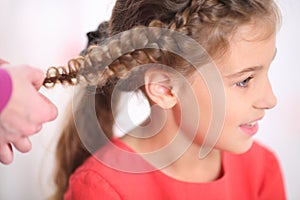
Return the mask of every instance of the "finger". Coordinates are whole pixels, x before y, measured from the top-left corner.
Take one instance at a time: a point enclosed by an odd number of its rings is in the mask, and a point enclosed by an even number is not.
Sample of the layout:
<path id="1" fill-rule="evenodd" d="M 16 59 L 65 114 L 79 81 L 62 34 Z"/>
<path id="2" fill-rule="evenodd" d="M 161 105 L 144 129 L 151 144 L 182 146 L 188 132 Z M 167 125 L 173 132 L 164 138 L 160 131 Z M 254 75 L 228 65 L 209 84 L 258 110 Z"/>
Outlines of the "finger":
<path id="1" fill-rule="evenodd" d="M 28 137 L 23 137 L 13 142 L 14 147 L 19 151 L 23 153 L 26 153 L 30 151 L 32 147 L 31 141 L 30 141 Z"/>
<path id="2" fill-rule="evenodd" d="M 56 106 L 46 97 L 40 93 L 39 94 L 39 99 L 37 103 L 38 104 L 37 107 L 40 108 L 41 108 L 39 112 L 40 117 L 41 121 L 41 123 L 47 122 L 56 119 L 56 118 L 58 114 L 58 110 Z"/>
<path id="3" fill-rule="evenodd" d="M 28 125 L 26 126 L 25 124 L 24 128 L 19 131 L 19 134 L 23 135 L 20 137 L 27 137 L 37 133 L 42 129 L 42 124 L 38 124 L 36 125 Z M 9 140 L 12 141 L 16 141 L 14 140 Z M 38 123 L 40 122 L 35 122 Z"/>
<path id="4" fill-rule="evenodd" d="M 11 146 L 12 145 L 8 143 L 6 144 L 2 143 L 4 144 L 0 144 L 0 162 L 7 165 L 11 163 L 13 160 L 13 151 Z"/>
<path id="5" fill-rule="evenodd" d="M 6 60 L 0 59 L 0 66 L 4 64 L 8 64 L 8 62 Z"/>

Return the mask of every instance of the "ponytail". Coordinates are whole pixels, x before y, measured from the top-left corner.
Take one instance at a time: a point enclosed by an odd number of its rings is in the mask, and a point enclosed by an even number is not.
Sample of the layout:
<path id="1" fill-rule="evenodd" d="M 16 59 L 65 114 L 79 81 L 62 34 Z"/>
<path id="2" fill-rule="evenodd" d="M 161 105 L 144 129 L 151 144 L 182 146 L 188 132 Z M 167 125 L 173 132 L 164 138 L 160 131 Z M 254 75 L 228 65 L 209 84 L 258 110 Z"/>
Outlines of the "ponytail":
<path id="1" fill-rule="evenodd" d="M 79 102 L 77 106 L 69 107 L 67 111 L 69 115 L 58 142 L 56 150 L 56 163 L 54 175 L 54 181 L 56 188 L 55 192 L 51 198 L 54 200 L 62 200 L 65 193 L 68 187 L 68 180 L 71 175 L 93 152 L 95 150 L 101 146 L 101 141 L 92 140 L 95 138 L 99 138 L 99 133 L 97 133 L 88 126 L 89 122 L 93 116 L 92 114 L 97 113 L 97 117 L 102 128 L 108 139 L 111 138 L 113 121 L 110 106 L 110 87 L 105 87 L 107 90 L 97 91 L 94 95 L 95 100 L 97 103 L 93 109 L 90 107 L 89 90 L 87 89 L 84 94 L 78 94 L 73 98 L 78 98 L 77 101 Z M 53 67 L 48 69 L 48 78 L 45 79 L 44 84 L 47 87 L 53 87 L 59 78 L 58 76 L 51 75 L 50 73 L 54 71 L 54 75 L 60 74 L 60 78 L 64 82 L 74 85 L 77 84 L 76 76 L 79 69 L 78 65 L 73 69 L 71 64 L 74 60 L 69 61 L 69 69 L 62 67 L 57 68 Z M 87 33 L 88 39 L 88 46 L 93 45 L 100 44 L 104 39 L 108 37 L 108 22 L 102 22 L 96 31 Z M 88 53 L 88 48 L 81 52 L 82 56 Z M 87 149 L 85 145 L 89 145 L 89 147 L 93 147 L 93 149 L 89 148 Z M 85 139 L 85 144 L 81 141 Z M 74 118 L 75 115 L 76 121 Z"/>

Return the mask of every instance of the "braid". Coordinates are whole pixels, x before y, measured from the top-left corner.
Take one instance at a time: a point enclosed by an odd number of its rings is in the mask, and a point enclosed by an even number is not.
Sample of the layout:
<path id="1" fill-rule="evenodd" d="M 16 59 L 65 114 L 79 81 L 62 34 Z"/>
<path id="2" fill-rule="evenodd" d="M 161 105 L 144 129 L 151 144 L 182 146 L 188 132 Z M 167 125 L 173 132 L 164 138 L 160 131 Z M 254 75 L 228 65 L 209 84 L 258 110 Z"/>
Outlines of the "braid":
<path id="1" fill-rule="evenodd" d="M 44 82 L 44 86 L 48 88 L 54 87 L 56 83 L 75 85 L 82 81 L 87 83 L 90 85 L 96 85 L 101 88 L 106 85 L 106 82 L 110 79 L 122 79 L 127 78 L 134 68 L 141 65 L 149 63 L 156 63 L 161 62 L 164 54 L 163 50 L 169 49 L 167 47 L 171 45 L 173 49 L 180 49 L 178 42 L 168 35 L 163 35 L 162 31 L 158 29 L 148 29 L 144 26 L 137 26 L 132 29 L 113 36 L 112 40 L 107 41 L 103 40 L 108 36 L 108 23 L 104 22 L 98 26 L 98 31 L 90 32 L 87 35 L 89 39 L 88 45 L 89 47 L 81 53 L 86 55 L 70 60 L 66 68 L 62 67 L 50 67 L 47 72 Z M 188 20 L 187 19 L 190 13 L 190 9 L 186 8 L 182 13 L 178 13 L 173 23 L 169 25 L 159 20 L 153 20 L 149 23 L 149 27 L 163 28 L 167 28 L 171 30 L 179 31 L 185 33 L 184 28 Z"/>
<path id="2" fill-rule="evenodd" d="M 62 67 L 51 67 L 47 70 L 44 86 L 48 88 L 53 86 L 57 83 L 75 85 L 82 81 L 92 85 L 96 85 L 100 88 L 104 86 L 109 79 L 123 79 L 128 77 L 135 67 L 148 63 L 155 63 L 163 61 L 165 56 L 171 56 L 163 51 L 169 46 L 182 50 L 185 42 L 177 41 L 167 35 L 163 35 L 163 31 L 148 29 L 144 29 L 147 27 L 165 28 L 174 31 L 179 32 L 191 37 L 200 43 L 212 57 L 223 52 L 227 49 L 229 35 L 233 33 L 241 23 L 249 22 L 258 13 L 265 16 L 268 8 L 257 1 L 236 1 L 214 0 L 192 0 L 187 3 L 181 3 L 182 7 L 176 12 L 171 20 L 165 20 L 166 23 L 159 19 L 153 19 L 148 23 L 141 25 L 131 23 L 131 27 L 127 27 L 127 30 L 115 30 L 115 26 L 109 27 L 109 22 L 105 22 L 99 25 L 98 30 L 87 34 L 89 39 L 88 48 L 81 53 L 86 55 L 70 60 L 66 68 Z M 119 32 L 120 34 L 114 35 L 110 41 L 105 40 L 108 36 L 110 32 L 115 33 Z M 175 5 L 170 1 L 166 1 L 160 6 L 171 5 Z M 137 2 L 135 6 L 143 6 L 142 2 Z M 274 8 L 276 11 L 276 6 L 269 2 Z M 154 2 L 154 6 L 161 5 Z M 116 5 L 116 12 L 120 5 Z M 201 37 L 205 34 L 206 38 Z M 275 16 L 277 20 L 280 18 Z M 144 6 L 148 5 L 146 2 Z M 143 9 L 143 7 L 137 7 Z M 112 20 L 112 23 L 116 22 Z"/>
<path id="3" fill-rule="evenodd" d="M 68 62 L 67 67 L 50 67 L 47 72 L 44 82 L 44 86 L 48 88 L 52 87 L 57 83 L 75 85 L 82 82 L 92 85 L 96 85 L 101 88 L 110 80 L 126 79 L 137 66 L 149 63 L 157 63 L 163 61 L 165 56 L 171 56 L 163 51 L 168 47 L 177 48 L 180 52 L 186 44 L 181 41 L 177 41 L 169 35 L 164 35 L 162 31 L 150 29 L 151 27 L 164 28 L 174 31 L 179 32 L 191 37 L 200 42 L 211 56 L 226 49 L 228 43 L 225 38 L 237 27 L 231 26 L 223 26 L 223 30 L 212 28 L 201 28 L 208 25 L 211 26 L 228 22 L 222 18 L 229 18 L 232 20 L 238 16 L 246 18 L 245 12 L 238 10 L 239 7 L 232 2 L 221 0 L 193 0 L 186 4 L 176 12 L 172 20 L 165 23 L 158 19 L 154 19 L 145 25 L 133 25 L 132 29 L 125 31 L 113 36 L 109 41 L 105 40 L 108 36 L 110 31 L 108 22 L 101 23 L 96 31 L 87 33 L 89 39 L 88 48 L 81 53 L 83 56 L 73 59 Z M 258 2 L 251 7 L 263 7 Z M 197 35 L 208 35 L 205 40 Z M 217 37 L 214 32 L 221 32 Z M 239 4 L 247 4 L 247 2 L 239 2 Z"/>
<path id="4" fill-rule="evenodd" d="M 162 57 L 162 50 L 170 49 L 167 47 L 172 45 L 172 49 L 179 49 L 178 42 L 168 34 L 164 34 L 161 29 L 153 28 L 147 28 L 140 26 L 130 30 L 116 35 L 110 40 L 100 46 L 95 45 L 91 45 L 86 52 L 86 56 L 81 56 L 75 59 L 70 60 L 66 68 L 60 67 L 52 67 L 48 69 L 44 83 L 44 87 L 52 87 L 57 83 L 69 84 L 74 85 L 82 81 L 86 82 L 90 85 L 95 85 L 100 88 L 106 85 L 106 82 L 110 79 L 124 79 L 128 77 L 132 71 L 136 70 L 138 66 L 150 63 L 157 63 L 161 61 Z M 158 24 L 163 25 L 157 21 L 153 21 L 150 25 L 153 27 Z"/>
<path id="5" fill-rule="evenodd" d="M 66 68 L 62 66 L 60 67 L 51 67 L 47 70 L 46 77 L 43 84 L 44 84 L 45 87 L 49 88 L 54 86 L 56 82 L 67 83 L 71 85 L 76 85 L 78 81 L 77 80 L 76 76 L 80 69 L 80 62 L 82 62 L 84 58 L 83 57 L 79 57 L 75 59 L 71 59 L 68 63 Z"/>

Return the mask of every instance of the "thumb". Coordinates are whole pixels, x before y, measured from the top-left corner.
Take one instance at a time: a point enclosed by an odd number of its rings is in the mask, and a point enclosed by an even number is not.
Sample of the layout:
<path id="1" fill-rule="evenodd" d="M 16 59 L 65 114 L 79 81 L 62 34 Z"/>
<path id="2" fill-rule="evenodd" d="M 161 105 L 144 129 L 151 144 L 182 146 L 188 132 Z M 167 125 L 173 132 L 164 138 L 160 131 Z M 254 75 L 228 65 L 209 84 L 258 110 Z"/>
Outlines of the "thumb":
<path id="1" fill-rule="evenodd" d="M 36 103 L 38 104 L 37 107 L 42 108 L 40 111 L 40 115 L 42 122 L 46 122 L 50 121 L 55 120 L 58 114 L 58 110 L 56 106 L 46 97 L 43 94 L 39 93 L 38 92 L 39 96 L 39 101 Z"/>
<path id="2" fill-rule="evenodd" d="M 44 75 L 42 70 L 40 69 L 29 67 L 26 69 L 29 79 L 36 90 L 39 90 L 43 83 L 44 79 Z"/>

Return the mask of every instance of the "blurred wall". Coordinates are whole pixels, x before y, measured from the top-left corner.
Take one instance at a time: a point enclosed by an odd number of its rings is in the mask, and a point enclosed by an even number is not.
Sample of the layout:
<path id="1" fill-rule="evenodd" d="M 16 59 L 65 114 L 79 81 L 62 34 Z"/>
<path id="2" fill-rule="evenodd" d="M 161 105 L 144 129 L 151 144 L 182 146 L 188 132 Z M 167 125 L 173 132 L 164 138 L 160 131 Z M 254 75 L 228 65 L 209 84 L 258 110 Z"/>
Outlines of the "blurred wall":
<path id="1" fill-rule="evenodd" d="M 27 63 L 45 70 L 48 66 L 65 64 L 69 58 L 76 56 L 86 45 L 86 32 L 94 30 L 102 20 L 109 19 L 114 0 L 67 0 L 63 1 L 53 0 L 49 1 L 43 0 L 28 0 L 24 1 L 12 0 L 0 0 L 0 58 L 4 58 L 14 64 Z M 293 200 L 300 199 L 299 187 L 300 183 L 300 156 L 300 109 L 298 105 L 300 101 L 299 78 L 300 67 L 298 59 L 300 56 L 298 48 L 300 44 L 300 27 L 299 18 L 300 0 L 280 0 L 279 3 L 282 9 L 284 19 L 282 28 L 278 36 L 278 52 L 270 73 L 270 77 L 279 102 L 276 108 L 268 112 L 263 122 L 257 139 L 273 149 L 280 159 L 286 182 L 288 198 Z M 0 165 L 0 199 L 11 200 L 34 200 L 44 199 L 52 193 L 51 175 L 54 161 L 53 156 L 56 140 L 65 118 L 65 110 L 72 95 L 72 88 L 59 86 L 50 90 L 42 88 L 41 92 L 49 98 L 58 106 L 60 113 L 56 121 L 44 125 L 43 129 L 39 134 L 32 137 L 33 147 L 32 152 L 22 155 L 16 152 L 13 164 L 6 166 Z"/>
<path id="2" fill-rule="evenodd" d="M 111 0 L 38 0 L 28 0 L 24 1 L 14 0 L 0 0 L 0 57 L 9 61 L 14 64 L 21 64 L 26 63 L 45 70 L 50 66 L 65 65 L 70 58 L 77 56 L 82 49 L 84 49 L 87 41 L 86 34 L 89 31 L 95 30 L 100 22 L 110 17 L 111 9 L 115 1 Z M 15 158 L 13 164 L 6 166 L 0 165 L 0 200 L 39 200 L 44 199 L 52 193 L 51 177 L 53 169 L 53 155 L 55 148 L 57 138 L 62 127 L 66 107 L 70 104 L 70 99 L 72 96 L 72 88 L 59 86 L 49 90 L 42 88 L 40 91 L 53 101 L 58 107 L 60 112 L 58 118 L 53 122 L 44 125 L 42 130 L 39 134 L 32 137 L 33 148 L 31 152 L 23 155 L 15 151 Z"/>
<path id="3" fill-rule="evenodd" d="M 295 200 L 300 199 L 300 192 L 299 188 L 300 182 L 300 155 L 300 109 L 299 105 L 300 99 L 300 81 L 299 77 L 300 69 L 300 61 L 299 63 L 300 52 L 298 49 L 300 45 L 300 24 L 299 20 L 300 16 L 300 1 L 296 0 L 277 0 L 281 8 L 283 17 L 283 22 L 282 27 L 278 35 L 278 39 L 277 46 L 278 50 L 277 55 L 271 67 L 270 76 L 274 91 L 278 99 L 278 105 L 273 109 L 267 112 L 267 114 L 261 125 L 260 135 L 258 133 L 258 139 L 272 148 L 277 154 L 280 160 L 284 175 L 288 194 L 288 199 Z"/>

